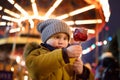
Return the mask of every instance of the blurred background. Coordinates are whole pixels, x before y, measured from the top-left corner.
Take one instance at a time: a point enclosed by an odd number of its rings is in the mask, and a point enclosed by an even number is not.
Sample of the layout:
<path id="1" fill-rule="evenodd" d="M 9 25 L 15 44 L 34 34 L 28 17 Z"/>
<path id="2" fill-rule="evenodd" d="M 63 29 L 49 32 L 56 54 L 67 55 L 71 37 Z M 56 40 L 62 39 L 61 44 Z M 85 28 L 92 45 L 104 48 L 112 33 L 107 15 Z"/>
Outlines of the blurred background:
<path id="1" fill-rule="evenodd" d="M 103 52 L 107 52 L 110 51 L 118 62 L 120 62 L 120 55 L 119 57 L 120 49 L 120 15 L 120 5 L 119 7 L 120 1 L 118 0 L 68 0 L 0 0 L 0 80 L 30 80 L 30 78 L 26 69 L 24 59 L 22 55 L 24 50 L 24 47 L 27 43 L 32 42 L 37 42 L 39 45 L 41 42 L 41 38 L 39 33 L 37 32 L 36 27 L 38 23 L 43 21 L 47 19 L 54 18 L 58 19 L 63 20 L 69 25 L 70 25 L 73 32 L 75 28 L 86 28 L 88 31 L 88 37 L 87 41 L 82 42 L 83 51 L 83 55 L 82 58 L 84 62 L 84 64 L 89 63 L 91 68 L 93 68 L 98 64 L 100 56 L 101 56 Z"/>

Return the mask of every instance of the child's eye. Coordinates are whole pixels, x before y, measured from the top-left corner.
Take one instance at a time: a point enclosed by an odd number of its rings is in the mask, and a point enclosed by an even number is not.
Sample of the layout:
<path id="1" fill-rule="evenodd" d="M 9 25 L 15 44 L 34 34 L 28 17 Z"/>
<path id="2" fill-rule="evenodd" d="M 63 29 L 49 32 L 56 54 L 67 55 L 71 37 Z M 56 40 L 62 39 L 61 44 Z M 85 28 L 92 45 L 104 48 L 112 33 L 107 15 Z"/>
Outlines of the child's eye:
<path id="1" fill-rule="evenodd" d="M 68 40 L 67 36 L 66 38 L 65 36 L 64 40 Z"/>
<path id="2" fill-rule="evenodd" d="M 56 36 L 53 38 L 58 39 L 60 38 L 60 36 Z"/>
<path id="3" fill-rule="evenodd" d="M 55 39 L 59 39 L 68 40 L 68 37 L 66 36 L 56 35 L 52 37 Z"/>

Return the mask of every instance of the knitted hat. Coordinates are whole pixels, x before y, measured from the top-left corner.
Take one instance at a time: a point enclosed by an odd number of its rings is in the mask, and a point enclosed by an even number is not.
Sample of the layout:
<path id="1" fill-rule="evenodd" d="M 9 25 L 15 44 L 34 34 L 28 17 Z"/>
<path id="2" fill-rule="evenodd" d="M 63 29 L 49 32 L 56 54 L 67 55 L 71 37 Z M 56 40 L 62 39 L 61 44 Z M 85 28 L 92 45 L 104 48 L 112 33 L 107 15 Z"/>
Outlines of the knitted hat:
<path id="1" fill-rule="evenodd" d="M 41 38 L 43 42 L 45 42 L 53 35 L 57 33 L 62 32 L 67 34 L 70 40 L 71 33 L 70 26 L 69 26 L 64 22 L 60 20 L 54 19 L 49 19 L 47 20 L 42 22 L 38 24 L 37 29 L 41 34 Z"/>

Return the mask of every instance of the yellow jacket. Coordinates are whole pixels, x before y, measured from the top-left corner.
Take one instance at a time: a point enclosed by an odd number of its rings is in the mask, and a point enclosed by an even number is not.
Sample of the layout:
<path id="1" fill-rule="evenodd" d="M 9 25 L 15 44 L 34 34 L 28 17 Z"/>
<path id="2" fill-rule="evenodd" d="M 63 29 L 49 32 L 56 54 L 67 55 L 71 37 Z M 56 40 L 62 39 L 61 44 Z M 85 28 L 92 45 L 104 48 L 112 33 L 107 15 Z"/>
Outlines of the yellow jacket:
<path id="1" fill-rule="evenodd" d="M 51 50 L 47 48 L 42 45 L 39 46 L 32 43 L 32 46 L 31 44 L 27 45 L 27 47 L 25 49 L 24 55 L 27 69 L 29 73 L 30 77 L 31 75 L 32 80 L 77 80 L 76 77 L 77 77 L 75 73 L 72 68 L 72 65 L 74 61 L 74 59 L 69 59 L 70 62 L 69 63 L 65 63 L 64 58 L 63 60 L 63 56 L 62 52 L 63 53 L 62 49 L 56 49 L 51 51 Z M 80 80 L 82 80 L 81 78 Z"/>

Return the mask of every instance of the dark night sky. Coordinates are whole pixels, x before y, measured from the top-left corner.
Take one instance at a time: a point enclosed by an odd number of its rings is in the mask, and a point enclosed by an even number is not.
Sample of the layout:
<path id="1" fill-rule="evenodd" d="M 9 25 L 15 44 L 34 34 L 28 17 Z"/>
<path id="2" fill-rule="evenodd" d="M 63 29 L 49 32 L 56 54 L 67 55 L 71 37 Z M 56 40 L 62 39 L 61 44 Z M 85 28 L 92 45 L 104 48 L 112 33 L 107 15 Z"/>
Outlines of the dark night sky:
<path id="1" fill-rule="evenodd" d="M 110 34 L 114 34 L 117 30 L 118 31 L 119 28 L 120 30 L 120 0 L 109 0 L 109 2 L 111 10 L 111 14 L 109 22 L 106 24 L 109 26 L 110 30 Z"/>

